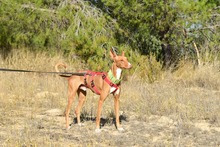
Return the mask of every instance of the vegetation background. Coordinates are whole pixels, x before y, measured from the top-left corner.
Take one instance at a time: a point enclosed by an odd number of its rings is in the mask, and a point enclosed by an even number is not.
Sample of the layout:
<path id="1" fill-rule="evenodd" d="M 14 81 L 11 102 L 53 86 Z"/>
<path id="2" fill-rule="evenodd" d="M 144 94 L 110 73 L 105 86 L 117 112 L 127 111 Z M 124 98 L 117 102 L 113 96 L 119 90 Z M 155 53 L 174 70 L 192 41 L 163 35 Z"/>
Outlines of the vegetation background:
<path id="1" fill-rule="evenodd" d="M 220 72 L 220 0 L 199 0 L 195 1 L 187 0 L 142 0 L 138 1 L 132 0 L 50 0 L 0 0 L 0 67 L 5 68 L 47 71 L 54 71 L 54 65 L 58 62 L 63 62 L 69 65 L 69 71 L 76 71 L 77 69 L 108 70 L 111 63 L 108 53 L 110 46 L 117 46 L 119 54 L 124 49 L 129 60 L 133 65 L 133 69 L 125 72 L 121 102 L 122 115 L 130 121 L 123 123 L 131 133 L 125 132 L 128 138 L 139 146 L 148 145 L 171 145 L 216 146 L 220 145 L 219 135 L 220 117 Z M 95 145 L 100 144 L 117 146 L 120 142 L 122 146 L 127 144 L 116 140 L 117 136 L 123 137 L 117 134 L 115 139 L 110 137 L 112 130 L 105 134 L 101 138 L 91 135 L 93 123 L 84 128 L 88 132 L 83 132 L 87 137 L 86 141 L 82 143 L 83 138 L 80 134 L 81 130 L 77 129 L 67 133 L 63 130 L 64 126 L 63 114 L 67 101 L 67 84 L 65 80 L 54 75 L 22 73 L 12 73 L 0 71 L 0 113 L 0 143 L 4 146 L 39 146 L 44 145 L 49 146 L 78 145 Z M 151 121 L 161 116 L 165 116 L 171 120 L 174 130 L 163 132 L 167 137 L 158 138 L 161 134 L 156 133 L 162 129 L 151 131 L 148 126 L 144 129 L 140 122 L 150 125 Z M 91 120 L 95 117 L 98 97 L 90 93 L 81 116 L 86 120 Z M 110 122 L 114 117 L 113 113 L 112 98 L 105 102 L 103 117 Z M 128 127 L 135 123 L 135 119 L 140 123 L 137 130 L 146 130 L 145 134 L 153 131 L 149 135 L 141 135 L 134 129 Z M 206 122 L 206 129 L 203 128 L 201 134 L 190 131 L 199 123 Z M 50 110 L 61 110 L 61 113 L 51 115 Z M 146 142 L 138 141 L 132 133 Z M 206 143 L 201 141 L 201 137 L 205 138 Z M 73 135 L 75 138 L 69 137 Z"/>

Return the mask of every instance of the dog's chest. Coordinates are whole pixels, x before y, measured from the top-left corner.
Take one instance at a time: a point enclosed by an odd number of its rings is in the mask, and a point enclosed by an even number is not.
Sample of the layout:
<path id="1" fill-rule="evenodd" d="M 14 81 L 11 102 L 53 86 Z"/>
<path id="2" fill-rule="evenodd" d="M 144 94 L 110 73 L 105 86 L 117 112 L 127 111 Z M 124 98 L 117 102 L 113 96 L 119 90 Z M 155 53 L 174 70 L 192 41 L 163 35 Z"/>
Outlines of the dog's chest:
<path id="1" fill-rule="evenodd" d="M 110 92 L 110 94 L 115 91 L 115 94 L 119 94 L 120 90 L 118 88 L 116 92 L 115 90 L 117 89 L 115 87 L 111 87 L 110 90 L 109 94 Z M 88 90 L 86 89 L 88 88 L 84 86 L 80 86 L 80 89 L 84 91 Z"/>
<path id="2" fill-rule="evenodd" d="M 111 87 L 110 91 L 110 95 L 113 91 L 115 94 L 119 94 L 120 90 L 118 88 L 117 91 L 115 87 Z M 115 90 L 116 90 L 116 91 L 115 92 Z"/>

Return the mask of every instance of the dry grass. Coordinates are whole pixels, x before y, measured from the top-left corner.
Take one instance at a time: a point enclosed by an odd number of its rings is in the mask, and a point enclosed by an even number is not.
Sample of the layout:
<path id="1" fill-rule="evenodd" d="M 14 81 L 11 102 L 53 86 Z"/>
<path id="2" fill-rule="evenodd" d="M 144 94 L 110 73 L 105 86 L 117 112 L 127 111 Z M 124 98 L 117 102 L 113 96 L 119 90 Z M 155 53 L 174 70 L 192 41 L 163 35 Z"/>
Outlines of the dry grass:
<path id="1" fill-rule="evenodd" d="M 48 74 L 20 73 L 0 72 L 0 109 L 1 113 L 0 120 L 0 143 L 4 146 L 53 146 L 74 145 L 74 140 L 77 141 L 77 138 L 73 138 L 67 133 L 63 133 L 64 123 L 64 119 L 62 115 L 65 109 L 67 102 L 67 84 L 66 80 L 55 75 Z M 179 122 L 192 122 L 196 120 L 207 120 L 214 126 L 220 126 L 220 81 L 219 66 L 206 65 L 196 69 L 190 64 L 184 64 L 181 68 L 173 73 L 167 72 L 160 73 L 161 80 L 150 84 L 134 76 L 127 81 L 123 83 L 122 88 L 121 105 L 120 109 L 124 116 L 129 118 L 133 117 L 139 120 L 147 122 L 150 115 L 168 116 Z M 79 67 L 79 63 L 71 63 L 58 55 L 51 57 L 44 53 L 35 55 L 29 52 L 19 52 L 14 51 L 11 56 L 6 60 L 0 59 L 1 68 L 24 69 L 46 71 L 54 71 L 54 65 L 58 62 L 64 62 L 68 64 L 72 67 L 72 71 Z M 94 119 L 95 118 L 98 96 L 89 92 L 83 111 L 83 117 Z M 110 119 L 114 117 L 113 112 L 113 103 L 112 96 L 109 96 L 104 105 L 103 111 L 102 115 Z M 56 117 L 47 117 L 47 111 L 56 109 L 63 111 Z M 91 137 L 90 141 L 86 145 L 95 145 L 98 141 Z M 38 131 L 44 129 L 45 126 L 49 127 L 44 131 Z M 67 138 L 73 141 L 68 142 Z M 93 126 L 96 126 L 93 121 Z"/>
<path id="2" fill-rule="evenodd" d="M 212 121 L 220 121 L 220 114 L 217 112 L 220 112 L 219 102 L 220 94 L 220 75 L 219 71 L 218 66 L 214 66 L 208 65 L 195 69 L 192 65 L 188 63 L 183 66 L 176 71 L 172 73 L 168 72 L 164 72 L 160 81 L 155 82 L 151 84 L 148 84 L 142 81 L 134 80 L 124 84 L 124 88 L 132 93 L 124 93 L 128 98 L 123 100 L 129 100 L 131 99 L 135 101 L 129 107 L 143 115 L 149 114 L 164 115 L 172 115 L 180 117 L 188 120 L 199 119 L 208 119 Z"/>

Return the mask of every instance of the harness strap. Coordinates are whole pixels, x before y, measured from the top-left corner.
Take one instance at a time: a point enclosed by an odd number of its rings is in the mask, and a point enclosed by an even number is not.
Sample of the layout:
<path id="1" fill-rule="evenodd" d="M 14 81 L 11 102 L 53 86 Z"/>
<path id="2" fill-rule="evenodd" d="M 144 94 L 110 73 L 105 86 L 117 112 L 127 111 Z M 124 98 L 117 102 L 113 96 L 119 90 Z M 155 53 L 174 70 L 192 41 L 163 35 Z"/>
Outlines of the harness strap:
<path id="1" fill-rule="evenodd" d="M 86 87 L 90 88 L 93 92 L 99 95 L 100 95 L 100 93 L 97 87 L 95 86 L 94 81 L 94 76 L 98 75 L 102 75 L 104 73 L 100 72 L 97 72 L 89 71 L 89 70 L 85 72 L 87 72 L 84 77 L 85 77 L 84 82 Z M 92 78 L 90 82 L 90 86 L 91 85 L 90 87 L 88 83 L 86 80 L 86 76 L 91 76 Z"/>
<path id="2" fill-rule="evenodd" d="M 103 74 L 102 76 L 103 80 L 109 84 L 110 86 L 115 88 L 115 90 L 111 93 L 115 93 L 118 89 L 120 87 L 116 84 L 115 84 L 109 80 L 106 76 L 106 74 Z"/>
<path id="3" fill-rule="evenodd" d="M 100 93 L 97 87 L 95 86 L 94 81 L 93 79 L 91 82 L 91 86 L 93 90 L 96 94 L 100 95 Z"/>
<path id="4" fill-rule="evenodd" d="M 111 83 L 111 80 L 107 78 L 106 74 L 107 76 L 107 73 L 105 72 L 98 72 L 90 71 L 88 70 L 84 76 L 85 77 L 84 82 L 86 87 L 90 88 L 93 92 L 99 95 L 100 95 L 100 93 L 97 87 L 95 86 L 94 81 L 94 77 L 97 75 L 102 75 L 102 79 L 109 85 L 112 87 L 116 88 L 115 89 L 112 93 L 116 92 L 117 91 L 119 87 L 118 85 L 113 83 L 112 81 Z M 88 82 L 90 82 L 90 86 L 86 80 L 87 76 L 91 76 L 91 81 Z"/>
<path id="5" fill-rule="evenodd" d="M 112 70 L 109 70 L 108 75 L 109 78 L 111 82 L 117 85 L 118 84 L 121 82 L 121 79 L 118 79 L 114 77 Z"/>

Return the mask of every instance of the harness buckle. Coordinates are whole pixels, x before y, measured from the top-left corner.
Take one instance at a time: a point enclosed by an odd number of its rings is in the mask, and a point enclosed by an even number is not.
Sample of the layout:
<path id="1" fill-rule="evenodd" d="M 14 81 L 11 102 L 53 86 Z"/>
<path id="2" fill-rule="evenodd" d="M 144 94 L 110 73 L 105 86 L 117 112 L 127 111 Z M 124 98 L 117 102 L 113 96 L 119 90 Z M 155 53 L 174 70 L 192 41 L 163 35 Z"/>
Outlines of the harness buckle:
<path id="1" fill-rule="evenodd" d="M 95 85 L 93 79 L 91 82 L 91 87 L 93 88 Z"/>
<path id="2" fill-rule="evenodd" d="M 105 73 L 104 75 L 103 73 L 102 78 L 105 79 L 106 77 Z"/>
<path id="3" fill-rule="evenodd" d="M 84 79 L 84 82 L 87 87 L 87 82 L 85 77 Z"/>
<path id="4" fill-rule="evenodd" d="M 115 85 L 111 82 L 110 85 L 112 87 Z"/>

